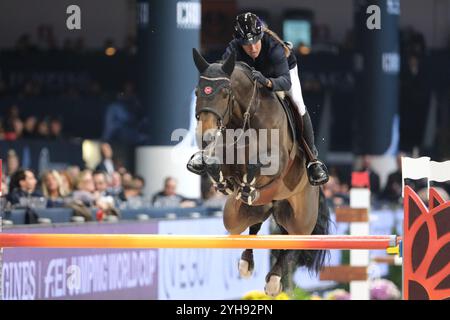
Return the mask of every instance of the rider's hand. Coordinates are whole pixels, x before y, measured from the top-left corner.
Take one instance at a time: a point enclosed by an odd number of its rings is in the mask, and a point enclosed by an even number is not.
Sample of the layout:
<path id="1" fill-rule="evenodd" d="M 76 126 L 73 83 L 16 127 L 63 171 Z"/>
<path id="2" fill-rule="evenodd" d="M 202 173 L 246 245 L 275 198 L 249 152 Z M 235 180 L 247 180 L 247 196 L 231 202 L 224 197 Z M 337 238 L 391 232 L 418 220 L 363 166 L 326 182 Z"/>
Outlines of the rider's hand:
<path id="1" fill-rule="evenodd" d="M 269 85 L 269 79 L 268 79 L 260 72 L 256 70 L 253 70 L 252 73 L 253 80 L 255 80 L 262 84 L 262 85 L 267 86 Z"/>

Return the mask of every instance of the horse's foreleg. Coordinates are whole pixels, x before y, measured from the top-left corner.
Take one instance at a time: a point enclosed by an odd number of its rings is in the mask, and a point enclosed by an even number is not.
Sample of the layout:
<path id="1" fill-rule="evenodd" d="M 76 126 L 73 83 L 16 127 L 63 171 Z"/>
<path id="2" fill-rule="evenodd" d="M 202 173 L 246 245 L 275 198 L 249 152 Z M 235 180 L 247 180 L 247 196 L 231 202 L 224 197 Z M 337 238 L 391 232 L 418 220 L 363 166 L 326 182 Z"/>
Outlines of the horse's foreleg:
<path id="1" fill-rule="evenodd" d="M 234 190 L 234 186 L 233 185 L 228 179 L 224 178 L 224 174 L 221 168 L 219 161 L 214 161 L 214 158 L 208 159 L 208 161 L 206 164 L 206 171 L 210 179 L 218 191 L 226 195 L 230 195 L 232 194 Z"/>
<path id="2" fill-rule="evenodd" d="M 243 175 L 241 184 L 238 190 L 237 199 L 241 199 L 245 203 L 249 205 L 253 205 L 251 204 L 258 199 L 258 191 L 256 188 L 256 178 L 260 173 L 260 169 L 263 165 L 259 162 L 257 162 L 253 164 L 248 164 L 246 167 L 246 173 Z"/>
<path id="3" fill-rule="evenodd" d="M 238 265 L 240 276 L 243 278 L 250 278 L 253 272 L 254 268 L 253 249 L 245 249 L 241 255 L 241 258 Z M 250 226 L 249 230 L 249 234 L 252 235 L 256 235 L 259 231 L 263 223 L 259 223 L 254 225 Z"/>

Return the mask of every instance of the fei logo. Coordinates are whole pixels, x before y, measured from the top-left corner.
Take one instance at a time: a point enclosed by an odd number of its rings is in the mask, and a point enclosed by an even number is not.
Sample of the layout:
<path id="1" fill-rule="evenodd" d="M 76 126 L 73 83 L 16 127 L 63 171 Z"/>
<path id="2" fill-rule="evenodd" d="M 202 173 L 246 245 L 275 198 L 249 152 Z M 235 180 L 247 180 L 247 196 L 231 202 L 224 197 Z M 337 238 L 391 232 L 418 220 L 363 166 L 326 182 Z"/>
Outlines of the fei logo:
<path id="1" fill-rule="evenodd" d="M 63 258 L 56 259 L 52 259 L 48 265 L 47 270 L 44 280 L 45 288 L 44 298 L 59 298 L 67 296 L 67 288 L 71 294 L 75 291 L 80 290 L 81 286 L 81 271 L 79 267 L 75 265 L 71 265 L 67 266 L 67 259 Z"/>
<path id="2" fill-rule="evenodd" d="M 192 2 L 178 1 L 177 4 L 176 11 L 177 28 L 182 29 L 199 29 L 201 24 L 201 6 L 200 2 Z"/>

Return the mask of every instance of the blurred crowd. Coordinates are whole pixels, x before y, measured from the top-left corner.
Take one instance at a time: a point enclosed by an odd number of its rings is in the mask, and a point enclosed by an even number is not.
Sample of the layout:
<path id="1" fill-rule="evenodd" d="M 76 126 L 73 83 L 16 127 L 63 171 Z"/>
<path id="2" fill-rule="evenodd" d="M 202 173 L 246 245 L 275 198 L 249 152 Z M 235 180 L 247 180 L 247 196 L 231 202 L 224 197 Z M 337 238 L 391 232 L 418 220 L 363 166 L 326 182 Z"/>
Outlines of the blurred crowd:
<path id="1" fill-rule="evenodd" d="M 34 38 L 31 34 L 27 33 L 22 34 L 17 40 L 14 49 L 18 54 L 23 55 L 31 53 L 41 52 L 52 53 L 50 52 L 61 51 L 67 53 L 72 53 L 81 54 L 87 51 L 85 40 L 82 36 L 66 38 L 59 43 L 55 35 L 53 25 L 42 24 L 37 27 Z M 136 41 L 135 37 L 131 35 L 127 35 L 121 44 L 116 44 L 112 39 L 108 38 L 104 40 L 103 47 L 105 51 L 110 48 L 114 48 L 114 50 L 129 54 L 133 55 L 137 53 Z"/>
<path id="2" fill-rule="evenodd" d="M 61 117 L 49 117 L 39 118 L 35 116 L 21 117 L 19 109 L 17 105 L 12 105 L 7 111 L 2 120 L 0 117 L 0 140 L 14 141 L 22 138 L 27 139 L 54 140 L 60 140 L 64 139 L 63 132 L 63 123 Z"/>
<path id="3" fill-rule="evenodd" d="M 33 170 L 26 168 L 21 168 L 18 156 L 14 150 L 9 150 L 4 166 L 4 171 L 2 175 L 2 206 L 6 211 L 18 208 L 36 209 L 53 208 L 70 208 L 74 210 L 74 215 L 83 217 L 86 222 L 92 220 L 92 212 L 96 212 L 97 219 L 101 220 L 111 216 L 120 218 L 120 210 L 150 208 L 190 208 L 199 206 L 214 207 L 223 207 L 225 197 L 217 194 L 207 194 L 204 199 L 191 199 L 177 193 L 177 180 L 173 177 L 168 177 L 164 180 L 162 190 L 151 196 L 144 196 L 145 179 L 138 175 L 134 175 L 123 167 L 117 167 L 113 159 L 113 151 L 109 143 L 101 143 L 102 161 L 93 169 L 82 169 L 77 166 L 70 166 L 64 170 L 50 170 L 43 172 L 38 178 Z"/>
<path id="4" fill-rule="evenodd" d="M 354 166 L 351 171 L 358 172 L 368 172 L 371 195 L 371 205 L 377 207 L 384 205 L 397 206 L 402 206 L 402 174 L 401 157 L 408 156 L 403 153 L 399 153 L 396 160 L 396 170 L 389 173 L 385 183 L 381 185 L 381 180 L 379 175 L 374 169 L 372 165 L 372 158 L 366 155 L 361 158 L 360 164 Z M 330 167 L 330 179 L 328 183 L 324 185 L 323 190 L 329 205 L 332 208 L 342 206 L 348 206 L 350 203 L 350 173 L 347 178 L 337 167 Z M 427 202 L 427 183 L 426 179 L 418 180 L 405 179 L 405 184 L 410 186 L 417 192 L 424 202 Z M 450 200 L 450 182 L 441 183 L 433 182 L 431 184 L 440 194 L 444 200 Z"/>

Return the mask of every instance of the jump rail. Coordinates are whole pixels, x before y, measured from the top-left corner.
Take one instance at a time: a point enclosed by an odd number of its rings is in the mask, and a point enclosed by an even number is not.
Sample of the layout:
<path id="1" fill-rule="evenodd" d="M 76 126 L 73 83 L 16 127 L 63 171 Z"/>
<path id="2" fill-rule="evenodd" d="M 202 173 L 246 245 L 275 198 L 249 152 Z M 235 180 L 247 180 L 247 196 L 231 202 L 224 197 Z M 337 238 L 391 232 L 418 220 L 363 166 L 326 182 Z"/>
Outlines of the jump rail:
<path id="1" fill-rule="evenodd" d="M 367 249 L 384 249 L 395 247 L 398 242 L 398 237 L 394 235 L 349 236 L 319 235 L 298 236 L 294 235 L 269 235 L 265 236 L 235 235 L 226 236 L 206 235 L 163 235 L 133 234 L 7 234 L 0 234 L 0 247 L 7 248 L 27 247 L 40 248 L 164 248 L 206 248 L 239 249 L 286 249 L 309 250 L 332 249 L 344 250 Z"/>

